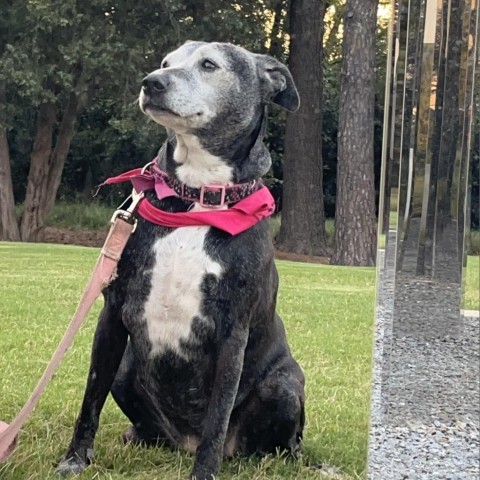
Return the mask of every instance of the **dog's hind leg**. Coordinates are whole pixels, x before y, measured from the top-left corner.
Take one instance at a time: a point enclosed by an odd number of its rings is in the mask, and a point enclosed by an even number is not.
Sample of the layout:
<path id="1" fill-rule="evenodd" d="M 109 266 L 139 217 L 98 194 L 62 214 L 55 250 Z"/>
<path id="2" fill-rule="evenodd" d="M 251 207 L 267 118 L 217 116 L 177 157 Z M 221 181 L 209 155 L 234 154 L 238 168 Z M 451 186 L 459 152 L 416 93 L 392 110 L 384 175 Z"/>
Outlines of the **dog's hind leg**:
<path id="1" fill-rule="evenodd" d="M 305 398 L 303 383 L 303 374 L 294 360 L 289 358 L 287 364 L 271 372 L 258 386 L 244 406 L 239 406 L 239 412 L 235 412 L 232 421 L 235 417 L 238 424 L 237 436 L 239 453 L 247 455 L 274 453 L 278 450 L 296 454 L 300 448 L 305 418 L 304 406 Z"/>
<path id="2" fill-rule="evenodd" d="M 78 474 L 90 463 L 93 456 L 93 448 L 94 438 L 98 427 L 100 414 L 115 377 L 127 343 L 128 333 L 121 320 L 120 306 L 114 305 L 106 295 L 105 305 L 100 316 L 95 334 L 92 351 L 90 368 L 84 397 L 80 413 L 76 423 L 72 440 L 65 456 L 58 465 L 56 471 L 59 475 Z"/>

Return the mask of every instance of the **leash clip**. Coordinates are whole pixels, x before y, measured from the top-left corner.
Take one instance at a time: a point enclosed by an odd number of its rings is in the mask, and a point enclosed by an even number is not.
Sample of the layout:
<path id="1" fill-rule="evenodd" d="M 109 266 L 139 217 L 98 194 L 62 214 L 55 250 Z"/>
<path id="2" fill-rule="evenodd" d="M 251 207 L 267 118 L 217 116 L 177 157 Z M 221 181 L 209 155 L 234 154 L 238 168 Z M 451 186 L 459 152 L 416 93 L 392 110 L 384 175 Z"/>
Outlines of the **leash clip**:
<path id="1" fill-rule="evenodd" d="M 144 197 L 144 192 L 137 192 L 133 188 L 131 195 L 116 209 L 111 218 L 110 223 L 113 224 L 118 217 L 125 221 L 133 225 L 132 233 L 134 232 L 137 226 L 137 219 L 133 217 L 133 213 L 137 207 L 139 203 Z M 131 200 L 129 207 L 126 209 L 122 208 L 128 200 Z"/>

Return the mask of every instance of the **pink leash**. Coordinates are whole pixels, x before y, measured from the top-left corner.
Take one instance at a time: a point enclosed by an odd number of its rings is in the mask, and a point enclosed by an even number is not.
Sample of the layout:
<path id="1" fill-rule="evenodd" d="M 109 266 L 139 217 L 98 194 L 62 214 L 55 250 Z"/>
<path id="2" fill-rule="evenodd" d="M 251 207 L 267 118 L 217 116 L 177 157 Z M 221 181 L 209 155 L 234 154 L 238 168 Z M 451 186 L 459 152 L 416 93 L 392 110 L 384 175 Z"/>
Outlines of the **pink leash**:
<path id="1" fill-rule="evenodd" d="M 86 318 L 92 306 L 102 291 L 113 280 L 118 262 L 129 238 L 135 228 L 135 224 L 131 219 L 131 214 L 136 207 L 143 195 L 137 195 L 134 191 L 132 203 L 127 211 L 117 209 L 112 218 L 112 225 L 94 269 L 89 283 L 84 292 L 69 326 L 32 394 L 10 425 L 0 421 L 0 462 L 4 462 L 12 453 L 16 446 L 19 432 L 30 414 L 36 406 L 42 394 L 58 367 L 67 350 L 71 345 L 74 337 L 79 328 Z"/>

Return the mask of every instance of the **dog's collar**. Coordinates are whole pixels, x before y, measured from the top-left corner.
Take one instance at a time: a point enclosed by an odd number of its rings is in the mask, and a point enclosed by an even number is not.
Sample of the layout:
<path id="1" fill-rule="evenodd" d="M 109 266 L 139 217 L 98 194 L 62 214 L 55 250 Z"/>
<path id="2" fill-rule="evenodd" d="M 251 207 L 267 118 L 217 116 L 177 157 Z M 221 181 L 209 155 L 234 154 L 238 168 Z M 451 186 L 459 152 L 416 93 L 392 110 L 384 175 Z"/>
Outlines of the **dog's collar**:
<path id="1" fill-rule="evenodd" d="M 275 209 L 275 202 L 267 187 L 261 185 L 259 180 L 256 184 L 256 190 L 247 195 L 248 188 L 240 189 L 235 185 L 229 188 L 237 187 L 237 190 L 231 190 L 227 193 L 236 192 L 237 197 L 231 197 L 230 201 L 236 203 L 228 208 L 218 208 L 219 205 L 226 205 L 227 201 L 226 197 L 227 191 L 219 197 L 221 201 L 214 206 L 209 206 L 205 202 L 205 187 L 203 195 L 203 205 L 207 206 L 206 211 L 168 212 L 156 207 L 143 195 L 146 190 L 154 190 L 159 199 L 178 195 L 174 189 L 167 184 L 165 174 L 159 170 L 155 176 L 150 164 L 142 169 L 131 170 L 115 177 L 108 178 L 102 185 L 122 183 L 129 181 L 133 184 L 134 189 L 131 197 L 133 206 L 131 211 L 135 210 L 144 219 L 154 224 L 172 228 L 207 225 L 213 226 L 232 235 L 236 235 L 248 229 L 273 213 Z M 193 200 L 189 196 L 187 200 Z M 240 198 L 234 201 L 233 198 Z M 238 197 L 243 194 L 243 198 Z M 214 190 L 214 194 L 218 192 Z"/>
<path id="2" fill-rule="evenodd" d="M 152 165 L 153 174 L 163 176 L 166 183 L 179 197 L 185 200 L 198 203 L 204 207 L 221 207 L 231 204 L 236 203 L 252 194 L 262 186 L 261 181 L 256 179 L 249 182 L 230 185 L 204 184 L 199 188 L 190 187 L 176 179 L 170 177 L 164 172 L 160 170 L 156 164 Z"/>
<path id="3" fill-rule="evenodd" d="M 110 177 L 103 184 L 111 184 L 131 181 L 134 187 L 137 192 L 154 189 L 160 199 L 170 196 L 177 196 L 187 201 L 198 203 L 203 207 L 218 208 L 238 202 L 249 196 L 263 186 L 261 180 L 256 179 L 249 182 L 230 185 L 204 184 L 199 188 L 190 187 L 176 179 L 169 177 L 167 173 L 162 171 L 157 164 L 157 157 L 143 168 L 131 170 L 115 177 Z"/>
<path id="4" fill-rule="evenodd" d="M 239 201 L 229 208 L 222 209 L 216 208 L 209 208 L 202 211 L 196 211 L 178 212 L 174 213 L 165 211 L 153 205 L 147 198 L 143 197 L 138 204 L 138 214 L 145 220 L 156 225 L 171 228 L 176 228 L 190 226 L 211 226 L 228 233 L 232 235 L 236 235 L 247 230 L 264 219 L 272 215 L 274 211 L 274 200 L 267 187 L 262 187 L 247 197 Z"/>

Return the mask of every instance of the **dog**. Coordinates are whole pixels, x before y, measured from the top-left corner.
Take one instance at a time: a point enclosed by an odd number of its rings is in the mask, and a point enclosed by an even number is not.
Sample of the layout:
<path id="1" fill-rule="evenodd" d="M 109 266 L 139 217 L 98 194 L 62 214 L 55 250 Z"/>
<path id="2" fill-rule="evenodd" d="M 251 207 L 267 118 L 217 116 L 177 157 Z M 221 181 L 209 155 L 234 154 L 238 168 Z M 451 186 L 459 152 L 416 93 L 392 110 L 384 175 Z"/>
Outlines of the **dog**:
<path id="1" fill-rule="evenodd" d="M 263 220 L 238 235 L 231 235 L 212 226 L 162 227 L 139 218 L 136 230 L 129 240 L 118 265 L 117 277 L 104 291 L 104 304 L 95 333 L 85 394 L 69 448 L 56 469 L 59 474 L 79 473 L 91 462 L 100 413 L 109 391 L 132 425 L 124 435 L 124 441 L 147 445 L 163 444 L 195 453 L 195 460 L 190 479 L 211 480 L 218 473 L 223 457 L 267 453 L 283 450 L 294 452 L 300 448 L 305 419 L 304 374 L 289 349 L 283 324 L 276 311 L 278 277 L 274 261 L 274 250 L 267 222 Z M 299 96 L 288 68 L 272 57 L 253 53 L 232 44 L 190 41 L 166 56 L 159 69 L 149 74 L 143 81 L 139 102 L 141 110 L 154 121 L 166 127 L 168 136 L 157 157 L 158 167 L 187 188 L 198 189 L 205 185 L 224 186 L 254 182 L 267 172 L 271 163 L 270 156 L 263 143 L 268 105 L 274 103 L 290 111 L 299 109 Z M 152 204 L 168 213 L 210 209 L 201 202 L 193 202 L 179 196 L 157 197 L 153 190 L 145 193 Z"/>

